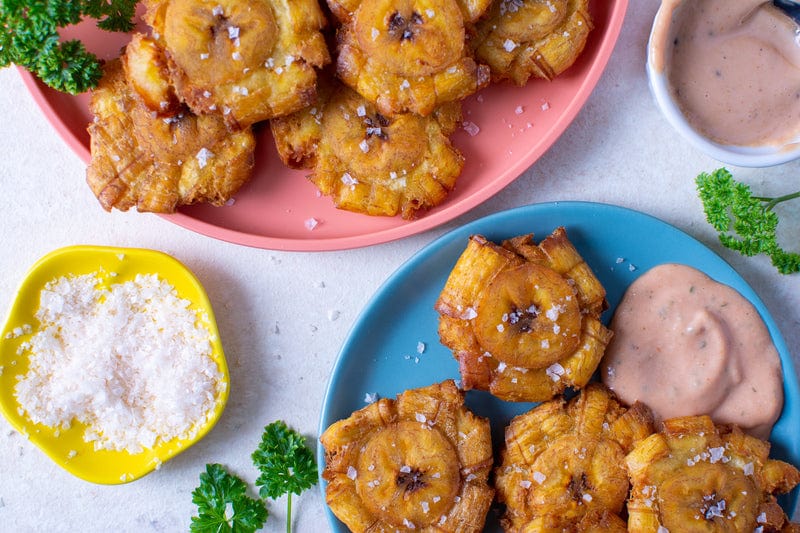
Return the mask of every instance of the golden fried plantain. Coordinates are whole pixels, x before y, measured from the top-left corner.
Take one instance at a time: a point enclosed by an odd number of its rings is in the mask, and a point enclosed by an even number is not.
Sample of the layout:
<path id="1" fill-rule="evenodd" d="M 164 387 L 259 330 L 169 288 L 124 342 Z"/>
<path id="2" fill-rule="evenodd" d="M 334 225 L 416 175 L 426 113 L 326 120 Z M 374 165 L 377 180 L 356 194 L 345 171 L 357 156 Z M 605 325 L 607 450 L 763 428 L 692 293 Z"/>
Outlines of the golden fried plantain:
<path id="1" fill-rule="evenodd" d="M 134 33 L 125 48 L 125 53 L 121 56 L 126 78 L 130 85 L 134 89 L 148 109 L 163 117 L 174 117 L 184 110 L 173 87 L 170 83 L 166 57 L 163 50 L 154 40 L 140 33 Z"/>
<path id="2" fill-rule="evenodd" d="M 520 86 L 525 85 L 531 76 L 551 80 L 571 66 L 582 52 L 593 26 L 587 0 L 500 0 L 493 3 L 487 17 L 478 22 L 475 36 L 472 42 L 477 60 L 490 66 L 493 81 L 510 80 Z"/>
<path id="3" fill-rule="evenodd" d="M 325 78 L 320 84 L 319 98 L 316 104 L 286 117 L 272 120 L 270 124 L 280 157 L 291 168 L 311 168 L 310 179 L 324 195 L 331 196 L 338 208 L 372 215 L 393 216 L 399 214 L 406 219 L 413 219 L 422 211 L 440 204 L 454 187 L 463 167 L 463 157 L 452 145 L 449 139 L 461 117 L 460 104 L 455 102 L 443 105 L 428 117 L 407 113 L 388 117 L 380 113 L 374 105 L 335 79 Z"/>
<path id="4" fill-rule="evenodd" d="M 464 396 L 451 379 L 431 386 L 403 391 L 396 400 L 382 399 L 329 426 L 320 438 L 325 450 L 326 465 L 322 475 L 327 482 L 326 500 L 333 513 L 353 531 L 389 531 L 418 529 L 445 532 L 481 532 L 495 491 L 487 484 L 493 461 L 488 420 L 474 415 L 464 406 Z"/>
<path id="5" fill-rule="evenodd" d="M 512 366 L 535 369 L 547 367 L 573 353 L 580 343 L 581 312 L 575 291 L 568 281 L 549 267 L 527 262 L 519 266 L 499 272 L 481 293 L 476 305 L 476 314 L 473 330 L 480 345 L 494 356 Z"/>
<path id="6" fill-rule="evenodd" d="M 248 126 L 256 122 L 293 112 L 313 102 L 316 97 L 316 69 L 330 62 L 328 48 L 321 31 L 327 22 L 316 0 L 298 0 L 293 2 L 228 0 L 147 0 L 145 18 L 167 52 L 172 80 L 181 99 L 197 114 L 220 114 L 232 129 Z"/>
<path id="7" fill-rule="evenodd" d="M 637 442 L 653 433 L 653 413 L 643 404 L 637 403 L 629 408 L 624 407 L 606 387 L 594 381 L 568 402 L 562 397 L 548 401 L 513 419 L 505 431 L 505 447 L 501 453 L 502 463 L 494 470 L 498 501 L 507 507 L 501 522 L 506 531 L 625 531 L 625 523 L 621 516 L 628 493 L 629 485 L 624 458 Z"/>
<path id="8" fill-rule="evenodd" d="M 348 85 L 375 105 L 380 113 L 387 116 L 408 112 L 429 115 L 442 103 L 460 100 L 488 84 L 490 80 L 488 66 L 476 64 L 466 44 L 468 26 L 482 15 L 489 5 L 487 0 L 468 2 L 453 0 L 328 0 L 331 11 L 342 24 L 337 33 L 337 75 Z"/>
<path id="9" fill-rule="evenodd" d="M 140 90 L 151 96 L 160 94 L 164 87 L 154 75 L 154 70 L 129 66 L 137 61 L 128 61 L 128 70 L 136 81 L 129 83 L 122 64 L 128 60 L 124 57 L 120 60 L 112 60 L 104 65 L 104 75 L 91 97 L 90 108 L 95 118 L 88 128 L 90 135 L 91 161 L 87 169 L 87 182 L 104 209 L 125 211 L 133 207 L 140 211 L 173 213 L 178 206 L 204 202 L 221 205 L 228 201 L 251 176 L 254 163 L 255 139 L 249 127 L 231 134 L 221 119 L 214 116 L 196 116 L 183 107 L 173 116 L 163 117 L 149 107 L 148 102 L 140 94 Z"/>
<path id="10" fill-rule="evenodd" d="M 668 419 L 663 422 L 663 429 L 637 444 L 625 459 L 632 485 L 631 495 L 627 506 L 629 515 L 628 528 L 633 533 L 657 532 L 662 530 L 688 532 L 789 531 L 798 525 L 790 524 L 774 495 L 788 492 L 800 482 L 800 472 L 789 463 L 769 458 L 770 443 L 748 435 L 735 426 L 715 425 L 707 415 Z"/>
<path id="11" fill-rule="evenodd" d="M 536 246 L 531 235 L 518 236 L 498 245 L 479 235 L 472 236 L 449 276 L 435 305 L 439 315 L 439 334 L 441 342 L 450 348 L 458 361 L 464 388 L 486 390 L 503 399 L 513 401 L 545 401 L 571 387 L 579 388 L 587 384 L 599 363 L 612 334 L 598 319 L 607 304 L 603 287 L 569 240 L 563 227 L 558 229 Z"/>

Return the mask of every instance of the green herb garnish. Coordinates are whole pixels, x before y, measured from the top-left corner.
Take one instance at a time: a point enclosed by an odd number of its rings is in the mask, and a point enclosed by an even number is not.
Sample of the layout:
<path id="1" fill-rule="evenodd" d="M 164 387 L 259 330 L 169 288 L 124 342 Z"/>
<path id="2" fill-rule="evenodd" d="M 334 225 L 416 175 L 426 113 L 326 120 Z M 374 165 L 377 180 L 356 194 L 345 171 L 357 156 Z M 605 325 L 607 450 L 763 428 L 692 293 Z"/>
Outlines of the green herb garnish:
<path id="1" fill-rule="evenodd" d="M 707 220 L 719 233 L 719 240 L 726 247 L 739 252 L 746 256 L 764 254 L 770 257 L 773 264 L 781 274 L 800 273 L 800 254 L 782 249 L 777 241 L 777 229 L 779 218 L 774 209 L 776 205 L 789 200 L 800 198 L 800 191 L 777 197 L 763 197 L 753 196 L 750 187 L 734 180 L 730 172 L 725 167 L 710 173 L 701 173 L 696 180 L 699 196 L 702 201 Z"/>
<path id="2" fill-rule="evenodd" d="M 24 68 L 37 76 L 50 87 L 63 92 L 78 94 L 96 86 L 102 75 L 101 63 L 95 55 L 89 52 L 79 40 L 60 41 L 58 29 L 79 23 L 84 18 L 95 19 L 100 29 L 113 32 L 119 31 L 126 32 L 134 28 L 133 19 L 137 0 L 0 0 L 0 68 L 14 64 Z"/>
<path id="3" fill-rule="evenodd" d="M 200 476 L 200 485 L 192 493 L 192 501 L 198 506 L 198 515 L 191 518 L 190 532 L 195 533 L 252 533 L 262 528 L 268 516 L 268 511 L 263 500 L 247 496 L 247 484 L 236 476 L 229 473 L 221 464 L 209 464 Z"/>
<path id="4" fill-rule="evenodd" d="M 312 451 L 307 445 L 304 437 L 279 420 L 266 426 L 263 431 L 261 443 L 252 455 L 252 460 L 260 472 L 255 484 L 260 487 L 259 498 L 252 498 L 247 495 L 247 484 L 239 478 L 227 472 L 223 466 L 218 464 L 206 464 L 206 472 L 200 475 L 201 485 L 192 492 L 192 501 L 198 506 L 198 516 L 192 516 L 191 533 L 251 533 L 262 528 L 269 514 L 263 498 L 276 499 L 287 494 L 287 532 L 291 533 L 291 494 L 298 495 L 317 483 L 317 467 Z"/>
<path id="5" fill-rule="evenodd" d="M 287 494 L 287 533 L 291 533 L 292 494 L 299 494 L 316 484 L 318 472 L 316 462 L 312 452 L 307 445 L 304 437 L 289 427 L 282 421 L 276 421 L 264 428 L 260 445 L 252 455 L 253 461 L 261 473 L 255 482 L 260 488 L 260 496 L 274 499 Z"/>

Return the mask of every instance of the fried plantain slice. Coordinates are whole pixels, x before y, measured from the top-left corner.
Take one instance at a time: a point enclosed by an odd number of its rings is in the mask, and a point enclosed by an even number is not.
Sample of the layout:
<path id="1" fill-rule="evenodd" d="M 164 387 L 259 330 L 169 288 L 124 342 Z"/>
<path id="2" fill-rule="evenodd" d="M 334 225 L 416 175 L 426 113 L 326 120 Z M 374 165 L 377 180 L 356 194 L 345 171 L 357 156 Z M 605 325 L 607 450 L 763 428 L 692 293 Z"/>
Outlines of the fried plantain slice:
<path id="1" fill-rule="evenodd" d="M 525 85 L 531 76 L 551 80 L 571 66 L 582 52 L 593 26 L 587 0 L 500 0 L 493 4 L 487 17 L 478 22 L 473 43 L 477 60 L 490 66 L 493 81 L 510 80 L 520 86 Z"/>
<path id="2" fill-rule="evenodd" d="M 800 472 L 790 464 L 769 458 L 770 443 L 748 435 L 735 426 L 715 425 L 709 416 L 699 415 L 665 420 L 661 431 L 638 443 L 625 458 L 632 486 L 628 507 L 629 531 L 639 533 L 667 530 L 685 532 L 788 531 L 798 526 L 791 524 L 776 501 L 775 495 L 787 492 L 800 482 Z"/>
<path id="3" fill-rule="evenodd" d="M 254 163 L 255 139 L 249 127 L 231 134 L 221 119 L 214 116 L 196 116 L 183 106 L 171 116 L 161 116 L 149 106 L 170 94 L 157 76 L 158 69 L 140 68 L 140 53 L 146 57 L 155 50 L 147 44 L 135 44 L 135 60 L 124 56 L 106 63 L 103 77 L 91 96 L 90 107 L 95 119 L 89 125 L 91 161 L 87 168 L 87 182 L 104 209 L 125 211 L 131 208 L 146 212 L 173 213 L 178 206 L 204 202 L 221 205 L 228 201 L 251 176 Z M 135 81 L 131 82 L 126 78 L 123 62 L 128 65 L 128 71 Z M 141 91 L 155 99 L 148 100 L 139 95 Z"/>
<path id="4" fill-rule="evenodd" d="M 337 80 L 325 77 L 320 84 L 319 99 L 316 104 L 291 115 L 270 122 L 280 158 L 292 168 L 304 167 L 312 170 L 309 178 L 324 195 L 332 197 L 337 208 L 379 216 L 394 216 L 399 214 L 406 219 L 416 218 L 420 212 L 440 204 L 454 187 L 465 160 L 449 139 L 461 116 L 460 104 L 455 102 L 443 105 L 428 117 L 407 113 L 388 117 L 380 113 L 375 106 Z"/>
<path id="5" fill-rule="evenodd" d="M 545 401 L 571 387 L 579 388 L 587 384 L 599 363 L 612 334 L 598 319 L 607 304 L 603 287 L 567 237 L 565 228 L 560 227 L 537 245 L 531 235 L 524 235 L 496 244 L 479 235 L 473 235 L 452 270 L 435 304 L 439 317 L 439 336 L 442 343 L 449 347 L 458 361 L 464 389 L 486 390 L 503 399 L 511 401 Z"/>
<path id="6" fill-rule="evenodd" d="M 643 404 L 639 403 L 627 408 L 618 401 L 614 394 L 601 384 L 592 382 L 577 396 L 568 401 L 561 397 L 545 402 L 514 418 L 505 430 L 505 446 L 501 454 L 501 464 L 494 470 L 498 501 L 507 507 L 501 522 L 506 531 L 625 531 L 625 522 L 620 516 L 628 494 L 629 484 L 623 459 L 635 444 L 653 433 L 653 413 Z"/>
<path id="7" fill-rule="evenodd" d="M 337 33 L 337 75 L 348 85 L 375 105 L 380 113 L 387 116 L 409 112 L 428 116 L 442 103 L 460 100 L 488 84 L 490 80 L 488 67 L 475 62 L 466 44 L 468 26 L 482 15 L 489 5 L 487 0 L 468 2 L 453 0 L 328 0 L 331 11 L 342 24 Z"/>
<path id="8" fill-rule="evenodd" d="M 197 114 L 217 114 L 223 117 L 231 129 L 246 127 L 256 122 L 291 113 L 313 102 L 316 97 L 316 69 L 330 62 L 328 48 L 321 31 L 328 22 L 316 0 L 297 0 L 292 2 L 228 0 L 147 0 L 145 18 L 167 53 L 172 81 L 181 99 Z"/>
<path id="9" fill-rule="evenodd" d="M 532 263 L 525 263 L 517 267 L 499 272 L 482 292 L 476 306 L 476 316 L 473 329 L 480 345 L 494 356 L 512 366 L 535 369 L 547 367 L 575 351 L 580 340 L 579 335 L 581 328 L 581 310 L 574 290 L 567 280 L 550 268 Z"/>
<path id="10" fill-rule="evenodd" d="M 131 36 L 131 41 L 126 45 L 125 52 L 121 57 L 126 79 L 139 96 L 146 107 L 161 117 L 173 117 L 179 114 L 183 109 L 174 88 L 170 83 L 166 57 L 163 50 L 154 40 L 140 33 L 136 33 Z"/>
<path id="11" fill-rule="evenodd" d="M 562 518 L 548 515 L 537 517 L 525 524 L 518 530 L 511 529 L 508 531 L 519 531 L 519 533 L 614 533 L 626 533 L 627 529 L 625 521 L 621 517 L 606 510 L 590 509 L 579 519 L 566 524 Z"/>
<path id="12" fill-rule="evenodd" d="M 474 415 L 464 405 L 464 396 L 451 379 L 431 386 L 403 391 L 396 400 L 382 399 L 329 426 L 320 438 L 325 450 L 326 465 L 322 475 L 327 482 L 326 500 L 333 513 L 354 532 L 422 529 L 446 532 L 481 532 L 495 491 L 487 483 L 493 460 L 488 420 Z"/>
<path id="13" fill-rule="evenodd" d="M 605 290 L 599 282 L 588 265 L 570 241 L 564 228 L 556 228 L 550 236 L 537 245 L 531 234 L 523 235 L 504 241 L 502 246 L 523 257 L 530 262 L 546 265 L 570 280 L 576 289 L 581 308 L 588 310 L 589 314 L 598 316 L 609 307 L 605 297 Z"/>

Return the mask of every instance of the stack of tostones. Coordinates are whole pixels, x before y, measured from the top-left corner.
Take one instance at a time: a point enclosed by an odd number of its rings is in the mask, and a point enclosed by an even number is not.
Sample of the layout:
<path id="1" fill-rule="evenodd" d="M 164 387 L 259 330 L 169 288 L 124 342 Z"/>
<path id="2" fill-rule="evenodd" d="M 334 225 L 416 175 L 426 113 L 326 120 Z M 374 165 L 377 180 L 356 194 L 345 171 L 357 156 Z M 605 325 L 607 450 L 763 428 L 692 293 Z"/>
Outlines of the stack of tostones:
<path id="1" fill-rule="evenodd" d="M 345 83 L 374 104 L 383 115 L 411 112 L 428 116 L 439 104 L 460 100 L 489 84 L 490 78 L 488 66 L 477 64 L 467 44 L 468 29 L 488 10 L 491 0 L 327 0 L 331 11 L 341 24 L 337 34 L 337 74 Z"/>
<path id="2" fill-rule="evenodd" d="M 316 69 L 331 61 L 322 30 L 327 22 L 317 0 L 296 0 L 291 2 L 230 0 L 145 0 L 147 8 L 145 19 L 166 51 L 171 79 L 180 98 L 197 114 L 217 114 L 223 117 L 232 130 L 292 112 L 314 102 L 316 95 Z"/>
<path id="3" fill-rule="evenodd" d="M 144 0 L 144 20 L 152 30 L 151 38 L 136 33 L 121 60 L 124 70 L 113 61 L 106 69 L 106 77 L 96 89 L 90 106 L 96 120 L 90 127 L 92 160 L 86 178 L 103 207 L 169 213 L 181 205 L 203 202 L 223 204 L 252 174 L 252 125 L 270 119 L 281 159 L 292 168 L 312 169 L 311 181 L 341 209 L 375 215 L 410 218 L 445 201 L 463 168 L 465 160 L 449 139 L 461 121 L 460 101 L 492 82 L 509 78 L 522 86 L 530 75 L 550 79 L 568 67 L 583 48 L 591 23 L 585 0 L 327 0 L 324 11 L 318 0 L 279 2 L 271 0 Z M 318 70 L 329 63 L 335 53 L 334 82 L 319 80 Z M 323 32 L 330 21 L 337 31 L 330 47 Z"/>
<path id="4" fill-rule="evenodd" d="M 382 399 L 331 425 L 320 438 L 325 450 L 326 464 L 322 477 L 327 481 L 326 500 L 332 512 L 353 532 L 376 531 L 405 531 L 416 529 L 445 532 L 481 532 L 495 491 L 487 484 L 493 461 L 488 420 L 474 416 L 463 404 L 464 396 L 451 379 L 439 384 L 403 392 L 394 400 Z"/>
<path id="5" fill-rule="evenodd" d="M 583 50 L 593 25 L 588 8 L 589 0 L 499 0 L 494 2 L 487 17 L 477 24 L 476 34 L 472 42 L 477 60 L 490 66 L 493 81 L 510 80 L 520 86 L 524 85 L 531 76 L 551 80 L 571 66 Z"/>
<path id="6" fill-rule="evenodd" d="M 324 195 L 332 197 L 337 208 L 375 215 L 393 216 L 399 214 L 406 219 L 414 219 L 419 212 L 440 204 L 453 188 L 463 166 L 463 157 L 451 144 L 449 136 L 456 128 L 461 116 L 460 105 L 454 102 L 440 106 L 433 114 L 425 117 L 410 113 L 388 116 L 381 114 L 374 105 L 335 79 L 326 79 L 320 83 L 319 99 L 315 105 L 288 116 L 270 122 L 280 157 L 290 167 L 312 169 L 310 179 Z"/>
<path id="7" fill-rule="evenodd" d="M 458 361 L 464 389 L 485 389 L 501 399 L 513 401 L 545 401 L 569 388 L 580 388 L 587 384 L 598 365 L 613 334 L 600 322 L 599 316 L 607 306 L 604 288 L 569 240 L 564 227 L 560 227 L 536 246 L 531 235 L 519 236 L 497 245 L 478 235 L 472 237 L 453 269 L 435 305 L 439 315 L 439 334 L 441 342 L 450 348 Z"/>
<path id="8" fill-rule="evenodd" d="M 715 425 L 708 416 L 688 416 L 664 421 L 663 430 L 638 443 L 626 458 L 632 489 L 628 505 L 629 531 L 636 533 L 671 531 L 676 532 L 705 532 L 750 531 L 767 532 L 800 531 L 800 525 L 790 524 L 774 495 L 788 492 L 800 482 L 800 471 L 783 461 L 769 459 L 770 443 L 748 435 L 734 426 Z"/>
<path id="9" fill-rule="evenodd" d="M 568 402 L 562 398 L 550 400 L 513 419 L 505 431 L 505 447 L 502 453 L 502 464 L 494 471 L 498 501 L 507 507 L 501 522 L 506 531 L 520 532 L 605 531 L 626 532 L 625 522 L 621 515 L 628 495 L 629 485 L 624 459 L 636 443 L 653 433 L 653 419 L 650 410 L 639 402 L 628 408 L 624 407 L 609 390 L 599 383 L 593 383 Z"/>
<path id="10" fill-rule="evenodd" d="M 105 210 L 116 208 L 124 211 L 134 207 L 139 211 L 173 213 L 178 206 L 202 202 L 223 205 L 250 178 L 254 162 L 255 139 L 249 127 L 230 133 L 221 118 L 214 116 L 197 116 L 180 103 L 166 76 L 165 57 L 153 40 L 136 34 L 120 59 L 108 62 L 104 67 L 104 76 L 92 94 L 90 106 L 95 118 L 88 128 L 91 138 L 92 159 L 87 171 L 87 183 Z"/>

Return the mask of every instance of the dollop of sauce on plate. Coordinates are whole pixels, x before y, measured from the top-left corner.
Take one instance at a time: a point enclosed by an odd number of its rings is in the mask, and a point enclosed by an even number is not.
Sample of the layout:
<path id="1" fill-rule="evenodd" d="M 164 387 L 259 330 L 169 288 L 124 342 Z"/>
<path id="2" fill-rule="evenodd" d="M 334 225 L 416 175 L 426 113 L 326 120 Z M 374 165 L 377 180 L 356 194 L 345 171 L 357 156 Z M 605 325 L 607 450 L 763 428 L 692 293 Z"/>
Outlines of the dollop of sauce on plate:
<path id="1" fill-rule="evenodd" d="M 783 407 L 782 369 L 779 356 L 764 322 L 751 303 L 731 287 L 717 282 L 695 268 L 676 264 L 664 264 L 651 269 L 631 284 L 615 312 L 611 325 L 614 335 L 602 364 L 602 381 L 629 405 L 637 400 L 646 403 L 659 421 L 673 417 L 706 414 L 718 423 L 730 423 L 759 438 L 766 440 Z"/>
<path id="2" fill-rule="evenodd" d="M 744 146 L 782 146 L 800 141 L 800 39 L 797 26 L 790 17 L 765 0 L 664 0 L 655 24 L 650 45 L 651 63 L 668 77 L 675 101 L 693 127 L 711 140 L 721 144 Z"/>

